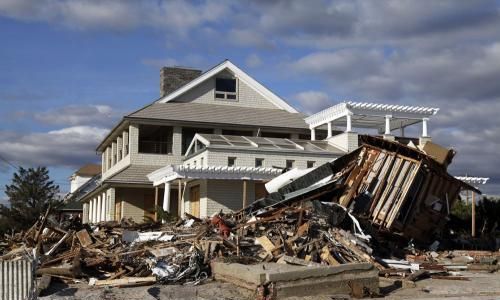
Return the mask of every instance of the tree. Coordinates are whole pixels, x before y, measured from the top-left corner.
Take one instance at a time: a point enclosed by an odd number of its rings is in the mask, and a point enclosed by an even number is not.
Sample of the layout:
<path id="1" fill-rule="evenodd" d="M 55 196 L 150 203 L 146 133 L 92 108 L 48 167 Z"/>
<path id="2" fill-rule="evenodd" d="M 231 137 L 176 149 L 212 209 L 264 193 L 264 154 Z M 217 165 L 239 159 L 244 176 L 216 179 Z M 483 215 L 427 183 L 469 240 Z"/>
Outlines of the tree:
<path id="1" fill-rule="evenodd" d="M 34 223 L 47 209 L 49 205 L 54 208 L 58 208 L 62 203 L 61 197 L 59 195 L 59 186 L 55 185 L 50 179 L 47 167 L 41 167 L 25 169 L 21 167 L 14 174 L 11 184 L 6 186 L 5 192 L 9 199 L 10 207 L 4 205 L 0 205 L 0 217 L 3 219 L 1 223 L 8 224 L 10 230 L 23 230 L 31 227 Z"/>

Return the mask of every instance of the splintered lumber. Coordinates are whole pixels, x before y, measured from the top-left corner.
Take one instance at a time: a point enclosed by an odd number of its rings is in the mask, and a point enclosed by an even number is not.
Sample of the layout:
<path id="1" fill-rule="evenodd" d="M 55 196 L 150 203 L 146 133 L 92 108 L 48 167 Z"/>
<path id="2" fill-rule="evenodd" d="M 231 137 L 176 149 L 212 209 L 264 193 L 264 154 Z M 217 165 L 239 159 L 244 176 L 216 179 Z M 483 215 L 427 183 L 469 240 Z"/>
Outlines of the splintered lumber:
<path id="1" fill-rule="evenodd" d="M 272 255 L 273 250 L 275 250 L 275 245 L 271 242 L 267 236 L 260 236 L 262 237 L 257 237 L 256 240 L 266 251 L 267 252 Z"/>
<path id="2" fill-rule="evenodd" d="M 86 247 L 92 244 L 93 243 L 91 238 L 86 229 L 82 229 L 76 233 L 76 235 L 82 247 Z"/>
<path id="3" fill-rule="evenodd" d="M 156 277 L 152 276 L 148 276 L 150 277 L 128 277 L 117 279 L 100 280 L 96 280 L 94 283 L 95 286 L 119 286 L 123 287 L 130 286 L 135 286 L 141 284 L 152 284 L 156 282 Z"/>
<path id="4" fill-rule="evenodd" d="M 325 245 L 321 250 L 321 254 L 320 256 L 322 260 L 326 262 L 330 265 L 339 265 L 340 263 L 332 256 L 328 247 L 328 246 Z"/>
<path id="5" fill-rule="evenodd" d="M 67 232 L 50 250 L 44 255 L 49 256 L 53 254 L 57 249 L 71 234 L 71 232 Z"/>

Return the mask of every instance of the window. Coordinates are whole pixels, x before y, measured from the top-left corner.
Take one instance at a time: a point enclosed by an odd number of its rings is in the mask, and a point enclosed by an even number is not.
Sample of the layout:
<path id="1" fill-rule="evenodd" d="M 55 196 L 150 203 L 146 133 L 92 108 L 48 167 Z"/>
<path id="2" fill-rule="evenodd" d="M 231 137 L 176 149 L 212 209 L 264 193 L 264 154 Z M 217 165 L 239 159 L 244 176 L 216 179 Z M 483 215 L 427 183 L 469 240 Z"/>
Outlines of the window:
<path id="1" fill-rule="evenodd" d="M 196 167 L 197 167 L 197 162 L 195 159 L 193 162 L 193 166 Z"/>
<path id="2" fill-rule="evenodd" d="M 223 130 L 222 131 L 222 135 L 242 136 L 253 136 L 253 132 L 251 131 L 239 130 L 235 130 L 225 129 Z"/>
<path id="3" fill-rule="evenodd" d="M 207 128 L 199 128 L 183 127 L 182 130 L 182 154 L 184 155 L 193 139 L 195 134 L 197 133 L 204 134 L 213 134 L 213 129 Z"/>
<path id="4" fill-rule="evenodd" d="M 123 157 L 122 155 L 122 151 L 120 148 L 118 151 L 118 158 L 120 161 Z"/>
<path id="5" fill-rule="evenodd" d="M 200 158 L 200 166 L 203 167 L 204 165 L 204 158 L 202 158 L 204 157 Z"/>
<path id="6" fill-rule="evenodd" d="M 255 167 L 263 167 L 263 165 L 264 159 L 262 158 L 256 158 L 255 161 Z"/>
<path id="7" fill-rule="evenodd" d="M 216 99 L 225 100 L 237 100 L 236 93 L 236 79 L 228 78 L 216 78 L 215 97 Z"/>
<path id="8" fill-rule="evenodd" d="M 307 161 L 307 168 L 313 168 L 315 164 L 315 161 Z"/>
<path id="9" fill-rule="evenodd" d="M 278 138 L 284 138 L 288 139 L 290 138 L 290 134 L 288 133 L 270 132 L 261 132 L 260 135 L 261 137 Z"/>
<path id="10" fill-rule="evenodd" d="M 236 158 L 237 157 L 228 157 L 228 166 L 231 167 L 235 166 Z"/>
<path id="11" fill-rule="evenodd" d="M 172 154 L 172 143 L 173 131 L 172 127 L 166 126 L 140 125 L 139 130 L 139 153 L 164 154 Z"/>
<path id="12" fill-rule="evenodd" d="M 293 160 L 286 160 L 286 168 L 290 169 L 294 167 L 294 165 L 295 161 Z"/>

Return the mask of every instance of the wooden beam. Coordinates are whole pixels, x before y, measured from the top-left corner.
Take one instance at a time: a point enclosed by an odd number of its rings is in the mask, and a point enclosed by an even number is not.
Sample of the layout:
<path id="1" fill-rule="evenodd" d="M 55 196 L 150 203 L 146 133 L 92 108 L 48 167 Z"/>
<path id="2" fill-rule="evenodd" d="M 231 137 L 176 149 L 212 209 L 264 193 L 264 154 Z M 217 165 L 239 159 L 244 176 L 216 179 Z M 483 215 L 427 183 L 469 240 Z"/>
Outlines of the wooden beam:
<path id="1" fill-rule="evenodd" d="M 158 220 L 158 215 L 157 211 L 158 205 L 158 196 L 159 192 L 158 187 L 157 185 L 155 188 L 155 206 L 154 219 L 156 223 Z"/>
<path id="2" fill-rule="evenodd" d="M 473 191 L 471 191 L 472 195 L 472 202 L 471 200 L 472 208 L 472 234 L 471 232 L 472 237 L 475 237 L 476 230 L 475 217 L 476 217 L 475 212 L 475 205 L 476 207 L 475 198 L 475 192 Z"/>
<path id="3" fill-rule="evenodd" d="M 243 180 L 243 208 L 247 207 L 248 203 L 247 202 L 247 180 Z"/>

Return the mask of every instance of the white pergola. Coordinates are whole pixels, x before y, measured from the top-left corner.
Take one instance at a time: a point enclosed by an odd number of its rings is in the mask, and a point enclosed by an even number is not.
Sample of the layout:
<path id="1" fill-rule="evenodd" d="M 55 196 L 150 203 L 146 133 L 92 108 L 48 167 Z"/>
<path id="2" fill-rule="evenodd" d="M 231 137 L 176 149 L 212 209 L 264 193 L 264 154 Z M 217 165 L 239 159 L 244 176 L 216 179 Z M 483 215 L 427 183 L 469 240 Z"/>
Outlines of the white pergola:
<path id="1" fill-rule="evenodd" d="M 164 185 L 165 191 L 163 201 L 163 210 L 168 211 L 170 206 L 170 193 L 171 183 L 177 179 L 179 182 L 179 194 L 180 192 L 180 180 L 184 179 L 211 179 L 234 180 L 243 180 L 243 190 L 244 204 L 246 201 L 246 182 L 250 180 L 260 181 L 263 180 L 271 180 L 282 173 L 282 169 L 258 167 L 240 167 L 218 166 L 199 166 L 177 165 L 169 165 L 153 172 L 147 175 L 148 179 L 153 182 L 153 186 L 158 187 L 156 186 Z"/>
<path id="2" fill-rule="evenodd" d="M 484 177 L 464 176 L 455 176 L 455 178 L 469 184 L 474 186 L 478 184 L 485 185 L 487 182 L 490 178 Z"/>
<path id="3" fill-rule="evenodd" d="M 422 122 L 422 137 L 428 137 L 428 126 L 429 117 L 436 114 L 440 108 L 436 108 L 417 106 L 412 106 L 356 102 L 343 102 L 307 117 L 305 120 L 311 131 L 311 140 L 315 140 L 315 129 L 323 125 L 327 124 L 328 128 L 328 137 L 332 137 L 332 126 L 346 127 L 346 132 L 352 132 L 352 127 L 361 128 L 374 128 L 384 132 L 385 135 L 390 135 L 392 130 L 406 127 L 417 123 Z"/>

